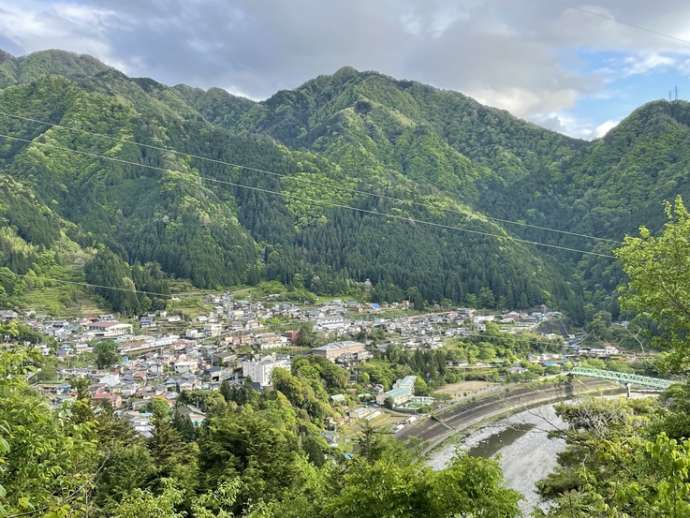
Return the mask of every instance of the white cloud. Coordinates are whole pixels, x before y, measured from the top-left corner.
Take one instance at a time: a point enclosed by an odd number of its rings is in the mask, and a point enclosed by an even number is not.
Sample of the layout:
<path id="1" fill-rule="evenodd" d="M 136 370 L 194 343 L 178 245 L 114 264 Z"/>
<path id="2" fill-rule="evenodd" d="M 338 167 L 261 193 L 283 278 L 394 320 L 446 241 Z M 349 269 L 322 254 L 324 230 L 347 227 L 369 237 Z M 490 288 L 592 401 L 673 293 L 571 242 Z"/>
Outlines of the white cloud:
<path id="1" fill-rule="evenodd" d="M 342 3 L 313 0 L 262 2 L 242 0 L 186 0 L 58 0 L 53 4 L 40 0 L 3 0 L 0 9 L 0 43 L 25 52 L 48 48 L 61 48 L 94 56 L 130 74 L 149 76 L 169 84 L 183 82 L 202 87 L 223 85 L 254 98 L 264 98 L 279 89 L 292 88 L 317 75 L 333 72 L 345 64 L 469 93 L 484 102 L 573 135 L 591 138 L 596 134 L 596 122 L 585 122 L 571 115 L 578 100 L 612 89 L 610 82 L 671 67 L 690 73 L 690 46 L 632 26 L 651 27 L 657 32 L 683 36 L 690 24 L 690 3 L 685 0 L 665 0 L 663 9 L 647 0 L 533 0 L 527 9 L 523 3 L 500 0 L 351 0 Z M 575 59 L 580 51 L 619 55 L 593 73 Z M 602 113 L 601 118 L 619 116 Z"/>
<path id="2" fill-rule="evenodd" d="M 659 67 L 667 67 L 676 65 L 677 61 L 672 57 L 654 52 L 641 55 L 634 55 L 624 58 L 625 68 L 624 76 L 630 76 L 640 74 L 645 74 Z"/>
<path id="3" fill-rule="evenodd" d="M 690 75 L 690 58 L 689 58 L 682 60 L 679 64 L 679 69 L 682 73 L 686 75 Z"/>
<path id="4" fill-rule="evenodd" d="M 606 120 L 606 121 L 598 125 L 595 129 L 593 133 L 594 138 L 600 138 L 604 136 L 612 129 L 617 126 L 620 121 L 612 120 Z"/>
<path id="5" fill-rule="evenodd" d="M 54 48 L 92 55 L 100 60 L 125 72 L 128 72 L 127 59 L 121 59 L 116 55 L 107 38 L 108 25 L 117 25 L 117 14 L 113 10 L 76 4 L 60 3 L 44 8 L 39 4 L 31 2 L 3 6 L 0 13 L 0 34 L 26 53 L 49 48 Z"/>
<path id="6" fill-rule="evenodd" d="M 562 89 L 553 91 L 522 88 L 503 88 L 499 89 L 483 88 L 467 90 L 467 94 L 484 104 L 506 110 L 516 116 L 536 120 L 542 117 L 541 114 L 546 111 L 550 113 L 555 110 L 570 108 L 575 104 L 579 92 L 575 89 Z"/>
<path id="7" fill-rule="evenodd" d="M 621 122 L 617 120 L 607 120 L 602 123 L 597 125 L 590 120 L 580 118 L 568 112 L 559 112 L 557 113 L 540 114 L 532 117 L 532 121 L 548 129 L 562 133 L 572 137 L 586 140 L 590 140 L 602 137 Z"/>
<path id="8" fill-rule="evenodd" d="M 566 112 L 555 112 L 544 114 L 537 114 L 531 118 L 532 122 L 551 130 L 559 132 L 578 139 L 591 140 L 594 136 L 593 124 L 589 121 L 582 120 L 571 114 Z"/>

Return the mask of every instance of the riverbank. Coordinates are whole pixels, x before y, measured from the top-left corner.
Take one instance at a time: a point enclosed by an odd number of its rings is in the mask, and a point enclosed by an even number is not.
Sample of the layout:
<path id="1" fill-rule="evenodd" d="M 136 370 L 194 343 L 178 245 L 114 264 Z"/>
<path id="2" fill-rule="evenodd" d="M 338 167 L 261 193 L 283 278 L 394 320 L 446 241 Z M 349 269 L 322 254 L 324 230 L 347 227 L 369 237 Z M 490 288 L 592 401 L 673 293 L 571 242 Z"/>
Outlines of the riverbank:
<path id="1" fill-rule="evenodd" d="M 557 467 L 558 454 L 566 448 L 565 440 L 549 433 L 564 429 L 566 425 L 555 412 L 555 403 L 528 409 L 482 425 L 453 437 L 453 441 L 446 441 L 428 454 L 427 463 L 434 470 L 444 469 L 459 450 L 468 454 L 487 458 L 496 457 L 501 466 L 504 478 L 504 485 L 519 492 L 524 497 L 519 506 L 524 515 L 528 516 L 538 507 L 544 509 L 548 508 L 548 502 L 543 502 L 536 488 L 536 483 L 545 478 Z M 632 393 L 633 398 L 656 397 L 648 393 Z M 625 397 L 622 392 L 616 395 L 601 395 L 605 398 Z"/>
<path id="2" fill-rule="evenodd" d="M 574 384 L 562 381 L 548 384 L 507 387 L 478 399 L 449 407 L 405 429 L 398 434 L 398 438 L 422 440 L 423 444 L 422 451 L 426 455 L 452 437 L 457 441 L 478 428 L 489 423 L 528 409 L 578 397 L 619 394 L 625 391 L 623 387 L 598 380 L 577 380 Z"/>
<path id="3" fill-rule="evenodd" d="M 557 464 L 557 455 L 566 447 L 564 439 L 550 437 L 549 432 L 562 428 L 564 424 L 556 414 L 553 403 L 520 412 L 482 427 L 467 435 L 460 442 L 448 443 L 437 449 L 429 456 L 428 463 L 435 470 L 442 469 L 450 462 L 457 451 L 461 450 L 473 455 L 487 458 L 497 456 L 503 472 L 505 486 L 519 492 L 524 497 L 519 506 L 526 517 L 542 503 L 535 484 L 554 470 Z"/>

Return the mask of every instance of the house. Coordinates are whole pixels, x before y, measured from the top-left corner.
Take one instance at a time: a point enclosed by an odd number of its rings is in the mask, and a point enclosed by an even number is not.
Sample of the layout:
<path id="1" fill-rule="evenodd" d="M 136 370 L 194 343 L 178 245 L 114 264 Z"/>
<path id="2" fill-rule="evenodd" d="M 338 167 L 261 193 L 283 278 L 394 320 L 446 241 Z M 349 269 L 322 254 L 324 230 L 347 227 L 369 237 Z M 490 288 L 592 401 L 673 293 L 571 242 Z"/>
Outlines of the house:
<path id="1" fill-rule="evenodd" d="M 185 373 L 177 379 L 177 387 L 179 392 L 190 391 L 199 388 L 199 382 L 195 374 L 191 373 Z"/>
<path id="2" fill-rule="evenodd" d="M 128 411 L 123 414 L 123 416 L 130 424 L 135 431 L 147 438 L 151 438 L 154 428 L 151 421 L 153 414 L 146 412 L 132 411 Z"/>
<path id="3" fill-rule="evenodd" d="M 201 426 L 206 419 L 206 414 L 197 407 L 192 405 L 186 405 L 183 410 L 183 413 L 187 415 L 195 428 Z"/>
<path id="4" fill-rule="evenodd" d="M 350 417 L 356 419 L 362 419 L 371 420 L 381 415 L 381 411 L 376 408 L 366 407 L 359 407 L 354 409 L 349 412 Z"/>
<path id="5" fill-rule="evenodd" d="M 99 384 L 104 385 L 111 387 L 116 386 L 120 384 L 120 375 L 116 373 L 110 373 L 100 377 L 98 381 Z"/>
<path id="6" fill-rule="evenodd" d="M 13 320 L 17 318 L 18 317 L 18 313 L 12 310 L 0 310 L 0 320 L 5 321 Z"/>
<path id="7" fill-rule="evenodd" d="M 176 373 L 187 373 L 194 372 L 198 366 L 198 361 L 192 358 L 188 358 L 181 356 L 174 362 L 174 368 Z"/>
<path id="8" fill-rule="evenodd" d="M 238 357 L 234 352 L 227 350 L 222 350 L 214 353 L 213 358 L 213 362 L 218 365 L 225 366 L 234 366 L 237 362 Z"/>
<path id="9" fill-rule="evenodd" d="M 286 347 L 289 345 L 289 341 L 287 337 L 278 335 L 275 333 L 263 333 L 255 335 L 255 342 L 258 346 L 261 351 L 276 349 Z"/>
<path id="10" fill-rule="evenodd" d="M 88 324 L 88 330 L 92 332 L 95 336 L 100 337 L 109 338 L 123 336 L 132 334 L 132 325 L 130 324 L 121 323 L 115 320 L 99 320 Z"/>
<path id="11" fill-rule="evenodd" d="M 220 323 L 212 322 L 207 322 L 204 326 L 204 335 L 207 337 L 216 337 L 220 336 L 222 330 L 222 326 Z"/>
<path id="12" fill-rule="evenodd" d="M 607 344 L 604 348 L 605 354 L 609 356 L 618 355 L 620 352 L 618 348 L 614 346 L 608 345 Z"/>
<path id="13" fill-rule="evenodd" d="M 176 392 L 178 389 L 178 381 L 173 377 L 169 378 L 164 382 L 165 392 Z"/>
<path id="14" fill-rule="evenodd" d="M 155 326 L 155 320 L 149 317 L 142 316 L 139 321 L 142 328 L 146 328 Z"/>
<path id="15" fill-rule="evenodd" d="M 409 401 L 414 397 L 414 388 L 416 380 L 416 376 L 410 375 L 397 380 L 393 385 L 392 389 L 382 394 L 377 395 L 377 403 L 382 404 L 387 400 L 391 401 L 394 407 L 403 405 Z"/>
<path id="16" fill-rule="evenodd" d="M 330 331 L 336 331 L 342 329 L 346 327 L 346 323 L 343 317 L 339 316 L 335 316 L 331 317 L 319 318 L 316 322 L 315 328 L 319 331 L 329 332 Z"/>
<path id="17" fill-rule="evenodd" d="M 338 445 L 338 434 L 336 431 L 332 430 L 328 430 L 326 431 L 322 431 L 321 434 L 324 438 L 329 446 L 330 447 L 337 447 Z"/>
<path id="18" fill-rule="evenodd" d="M 119 409 L 122 405 L 122 399 L 120 395 L 108 392 L 101 390 L 97 390 L 91 399 L 96 403 L 108 403 L 114 409 Z"/>
<path id="19" fill-rule="evenodd" d="M 364 344 L 354 341 L 342 341 L 340 342 L 334 342 L 312 349 L 311 354 L 323 357 L 333 362 L 342 357 L 347 356 L 357 358 L 357 356 L 366 352 Z"/>
<path id="20" fill-rule="evenodd" d="M 185 337 L 189 339 L 197 339 L 202 338 L 204 337 L 204 333 L 200 330 L 198 329 L 190 328 L 185 331 Z"/>
<path id="21" fill-rule="evenodd" d="M 233 377 L 233 370 L 225 368 L 217 367 L 212 367 L 206 371 L 207 376 L 208 374 L 208 379 L 213 382 L 220 383 L 224 381 Z"/>
<path id="22" fill-rule="evenodd" d="M 291 363 L 289 358 L 283 358 L 272 355 L 268 355 L 258 360 L 247 360 L 241 362 L 242 372 L 243 377 L 249 378 L 263 388 L 272 384 L 272 373 L 275 368 L 291 369 Z"/>

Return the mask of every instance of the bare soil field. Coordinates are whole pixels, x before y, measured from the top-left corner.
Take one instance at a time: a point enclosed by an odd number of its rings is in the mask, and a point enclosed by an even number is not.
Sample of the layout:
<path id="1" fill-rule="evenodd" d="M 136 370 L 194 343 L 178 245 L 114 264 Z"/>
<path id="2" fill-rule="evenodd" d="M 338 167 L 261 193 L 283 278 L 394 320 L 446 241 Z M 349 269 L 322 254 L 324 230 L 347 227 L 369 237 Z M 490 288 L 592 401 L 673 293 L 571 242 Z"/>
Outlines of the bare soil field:
<path id="1" fill-rule="evenodd" d="M 474 393 L 489 389 L 489 388 L 498 385 L 495 383 L 480 381 L 464 381 L 462 382 L 445 385 L 434 391 L 436 392 L 449 395 L 453 398 L 457 398 Z"/>

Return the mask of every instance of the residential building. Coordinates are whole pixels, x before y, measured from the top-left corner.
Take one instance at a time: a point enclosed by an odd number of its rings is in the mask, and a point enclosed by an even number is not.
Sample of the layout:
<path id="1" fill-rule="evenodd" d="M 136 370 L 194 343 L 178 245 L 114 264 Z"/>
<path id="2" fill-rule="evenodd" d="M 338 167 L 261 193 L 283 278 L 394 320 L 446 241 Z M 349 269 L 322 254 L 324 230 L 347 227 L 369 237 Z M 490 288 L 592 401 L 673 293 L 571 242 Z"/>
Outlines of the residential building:
<path id="1" fill-rule="evenodd" d="M 411 400 L 414 396 L 414 387 L 416 380 L 416 376 L 410 375 L 397 380 L 394 384 L 391 390 L 378 395 L 377 396 L 377 402 L 382 405 L 386 400 L 390 400 L 393 406 L 399 406 Z"/>
<path id="2" fill-rule="evenodd" d="M 6 321 L 11 320 L 17 319 L 18 315 L 15 311 L 11 310 L 0 310 L 0 320 Z"/>
<path id="3" fill-rule="evenodd" d="M 283 358 L 272 355 L 268 355 L 258 360 L 249 360 L 241 362 L 242 372 L 243 377 L 249 378 L 254 382 L 258 384 L 263 388 L 272 384 L 272 373 L 275 368 L 291 369 L 291 363 L 289 358 Z"/>
<path id="4" fill-rule="evenodd" d="M 95 336 L 107 338 L 123 336 L 132 334 L 132 324 L 121 323 L 115 320 L 99 320 L 88 324 L 88 328 Z"/>
<path id="5" fill-rule="evenodd" d="M 286 347 L 289 345 L 289 341 L 287 337 L 279 335 L 275 333 L 263 333 L 255 335 L 255 342 L 258 346 L 261 351 L 276 349 Z"/>
<path id="6" fill-rule="evenodd" d="M 334 342 L 315 348 L 311 351 L 313 355 L 321 356 L 333 362 L 342 357 L 347 355 L 355 357 L 360 354 L 366 352 L 364 344 L 354 341 L 343 341 L 339 342 Z"/>

